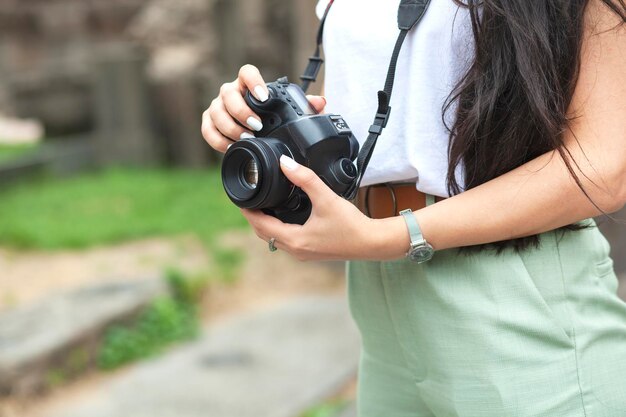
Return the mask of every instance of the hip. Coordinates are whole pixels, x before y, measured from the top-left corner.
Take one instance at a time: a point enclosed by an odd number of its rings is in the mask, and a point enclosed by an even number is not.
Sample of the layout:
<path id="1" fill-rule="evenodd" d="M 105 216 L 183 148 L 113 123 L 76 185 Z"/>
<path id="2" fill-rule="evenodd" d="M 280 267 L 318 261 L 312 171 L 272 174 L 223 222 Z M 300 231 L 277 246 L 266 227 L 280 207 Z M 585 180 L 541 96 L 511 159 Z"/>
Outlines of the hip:
<path id="1" fill-rule="evenodd" d="M 364 351 L 373 356 L 382 355 L 387 348 L 402 352 L 403 360 L 412 373 L 423 395 L 434 397 L 442 393 L 467 400 L 470 410 L 473 394 L 484 403 L 486 397 L 493 394 L 493 402 L 511 407 L 527 398 L 541 404 L 541 390 L 528 384 L 563 384 L 563 401 L 580 403 L 581 407 L 626 411 L 626 380 L 626 304 L 617 297 L 617 280 L 609 254 L 610 246 L 592 219 L 583 222 L 594 227 L 577 231 L 553 231 L 540 234 L 540 247 L 519 253 L 509 248 L 498 254 L 494 250 L 468 254 L 452 249 L 437 252 L 432 260 L 422 265 L 403 260 L 388 262 L 350 262 L 348 266 L 348 290 L 351 312 L 362 334 Z M 381 329 L 392 325 L 394 340 L 380 341 Z"/>

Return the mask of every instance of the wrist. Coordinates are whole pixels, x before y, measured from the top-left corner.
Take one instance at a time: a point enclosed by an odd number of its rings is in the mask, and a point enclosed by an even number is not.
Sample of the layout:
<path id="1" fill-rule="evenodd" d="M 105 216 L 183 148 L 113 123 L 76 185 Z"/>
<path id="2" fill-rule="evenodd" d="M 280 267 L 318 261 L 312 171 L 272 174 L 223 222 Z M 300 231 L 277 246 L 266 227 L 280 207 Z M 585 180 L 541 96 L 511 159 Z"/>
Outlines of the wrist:
<path id="1" fill-rule="evenodd" d="M 379 219 L 370 219 L 369 227 L 365 230 L 368 242 L 368 247 L 372 249 L 368 253 L 367 259 L 372 260 L 384 261 L 400 259 L 406 256 L 407 251 L 410 245 L 410 237 L 405 224 L 404 219 L 399 215 L 394 217 Z"/>

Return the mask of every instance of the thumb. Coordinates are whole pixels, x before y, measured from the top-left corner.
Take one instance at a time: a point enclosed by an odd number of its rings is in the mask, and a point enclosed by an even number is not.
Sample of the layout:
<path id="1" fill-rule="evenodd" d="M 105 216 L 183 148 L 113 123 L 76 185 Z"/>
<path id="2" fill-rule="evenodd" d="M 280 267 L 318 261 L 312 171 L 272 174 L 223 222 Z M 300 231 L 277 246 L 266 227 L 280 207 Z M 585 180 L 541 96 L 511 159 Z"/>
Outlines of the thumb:
<path id="1" fill-rule="evenodd" d="M 326 97 L 322 96 L 306 95 L 308 96 L 306 96 L 309 102 L 314 108 L 318 113 L 322 113 L 327 103 Z"/>
<path id="2" fill-rule="evenodd" d="M 335 194 L 320 178 L 315 172 L 308 168 L 301 165 L 291 158 L 283 154 L 280 158 L 281 168 L 286 177 L 295 185 L 303 190 L 309 197 L 313 201 L 323 197 L 329 193 Z"/>

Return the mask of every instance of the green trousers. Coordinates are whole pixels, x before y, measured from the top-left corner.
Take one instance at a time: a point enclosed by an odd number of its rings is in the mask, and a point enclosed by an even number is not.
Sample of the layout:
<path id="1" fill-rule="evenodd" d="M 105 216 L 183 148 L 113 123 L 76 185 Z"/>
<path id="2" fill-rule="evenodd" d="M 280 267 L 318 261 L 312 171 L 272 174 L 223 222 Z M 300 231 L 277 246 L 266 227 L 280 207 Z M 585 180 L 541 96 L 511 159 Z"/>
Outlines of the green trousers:
<path id="1" fill-rule="evenodd" d="M 571 232 L 552 231 L 540 235 L 541 247 L 519 254 L 509 249 L 498 255 L 493 251 L 465 255 L 454 249 L 440 251 L 426 264 L 416 264 L 406 260 L 387 262 L 352 261 L 348 263 L 348 292 L 351 311 L 362 337 L 357 406 L 360 417 L 412 417 L 425 416 L 448 417 L 626 417 L 626 304 L 616 296 L 617 280 L 609 253 L 609 244 L 597 227 Z M 595 225 L 592 219 L 580 223 Z"/>

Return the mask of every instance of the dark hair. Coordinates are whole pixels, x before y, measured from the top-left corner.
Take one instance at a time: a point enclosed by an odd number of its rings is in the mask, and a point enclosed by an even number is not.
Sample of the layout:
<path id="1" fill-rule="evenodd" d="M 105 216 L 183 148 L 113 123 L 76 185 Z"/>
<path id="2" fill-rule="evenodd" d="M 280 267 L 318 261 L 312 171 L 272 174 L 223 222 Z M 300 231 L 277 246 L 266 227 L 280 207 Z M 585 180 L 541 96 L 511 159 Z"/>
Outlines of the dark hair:
<path id="1" fill-rule="evenodd" d="M 449 97 L 444 107 L 444 117 L 451 109 L 456 108 L 455 121 L 450 128 L 449 161 L 447 176 L 447 187 L 451 196 L 463 191 L 455 174 L 457 166 L 463 163 L 464 189 L 470 189 L 512 170 L 546 152 L 556 149 L 583 193 L 591 200 L 573 168 L 576 163 L 563 145 L 562 133 L 568 128 L 567 110 L 572 98 L 578 77 L 586 7 L 591 0 L 453 0 L 458 4 L 469 9 L 475 46 L 475 58 Z M 510 246 L 518 251 L 539 245 L 538 234 L 526 237 L 464 248 L 470 252 L 492 246 L 499 252 Z M 601 0 L 626 23 L 626 0 Z M 562 227 L 563 230 L 577 230 L 583 227 L 576 224 Z"/>

